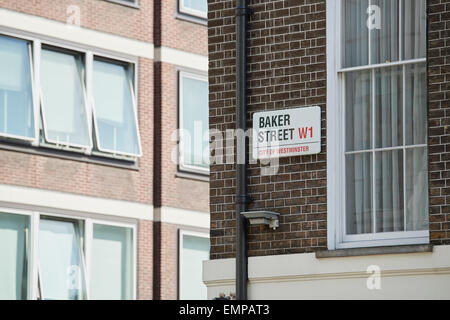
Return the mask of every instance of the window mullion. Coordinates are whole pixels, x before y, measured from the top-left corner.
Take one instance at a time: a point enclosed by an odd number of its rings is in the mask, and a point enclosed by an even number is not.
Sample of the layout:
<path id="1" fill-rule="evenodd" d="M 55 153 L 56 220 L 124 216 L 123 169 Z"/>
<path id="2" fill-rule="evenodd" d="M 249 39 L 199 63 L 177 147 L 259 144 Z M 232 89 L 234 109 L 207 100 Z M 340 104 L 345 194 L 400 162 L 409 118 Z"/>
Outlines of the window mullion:
<path id="1" fill-rule="evenodd" d="M 372 220 L 373 218 L 372 225 L 372 233 L 376 233 L 376 194 L 376 156 L 375 147 L 376 149 L 375 141 L 375 137 L 376 133 L 375 128 L 376 123 L 375 118 L 375 88 L 376 90 L 375 81 L 375 69 L 372 69 L 371 74 L 371 78 L 372 82 L 371 86 L 372 90 L 371 95 L 372 103 L 372 149 L 373 147 L 372 156 L 372 189 L 373 187 L 372 194 Z"/>
<path id="2" fill-rule="evenodd" d="M 36 147 L 39 146 L 40 134 L 40 96 L 41 92 L 40 85 L 40 65 L 41 47 L 41 43 L 39 40 L 35 40 L 32 45 L 32 49 L 33 53 L 32 57 L 32 65 L 31 69 L 33 73 L 32 83 L 33 97 L 34 124 L 35 134 L 35 138 L 31 145 Z"/>
<path id="3" fill-rule="evenodd" d="M 85 263 L 85 269 L 87 300 L 91 299 L 91 272 L 92 250 L 93 228 L 93 226 L 92 219 L 87 218 L 85 221 L 84 249 L 85 255 L 84 259 Z"/>
<path id="4" fill-rule="evenodd" d="M 403 170 L 403 203 L 404 225 L 404 231 L 407 231 L 406 225 L 407 219 L 406 220 L 407 208 L 407 203 L 406 198 L 407 194 L 406 185 L 406 159 L 407 155 L 406 150 L 406 65 L 404 65 L 402 69 L 402 88 L 403 116 Z"/>
<path id="5" fill-rule="evenodd" d="M 93 110 L 92 79 L 93 57 L 93 53 L 89 51 L 85 53 L 85 70 L 86 76 L 85 74 L 86 96 L 86 108 L 88 124 L 88 128 L 91 145 L 89 149 L 88 149 L 86 153 L 92 154 L 93 144 Z"/>
<path id="6" fill-rule="evenodd" d="M 39 254 L 38 256 L 39 249 L 38 245 L 39 233 L 39 221 L 40 217 L 38 212 L 33 212 L 31 216 L 31 226 L 30 231 L 31 239 L 30 262 L 30 275 L 29 280 L 30 294 L 29 299 L 36 300 L 38 296 L 38 260 Z"/>
<path id="7" fill-rule="evenodd" d="M 341 179 L 341 187 L 342 193 L 338 195 L 342 202 L 342 213 L 338 222 L 341 229 L 339 236 L 338 243 L 342 243 L 343 238 L 346 234 L 346 202 L 344 196 L 346 193 L 346 157 L 345 153 L 346 147 L 346 133 L 344 128 L 346 128 L 346 73 L 342 73 L 340 79 L 342 86 L 342 96 L 340 104 L 342 113 L 341 111 L 342 118 L 341 123 L 344 124 L 340 127 L 342 147 L 341 169 L 342 167 L 340 181 Z"/>

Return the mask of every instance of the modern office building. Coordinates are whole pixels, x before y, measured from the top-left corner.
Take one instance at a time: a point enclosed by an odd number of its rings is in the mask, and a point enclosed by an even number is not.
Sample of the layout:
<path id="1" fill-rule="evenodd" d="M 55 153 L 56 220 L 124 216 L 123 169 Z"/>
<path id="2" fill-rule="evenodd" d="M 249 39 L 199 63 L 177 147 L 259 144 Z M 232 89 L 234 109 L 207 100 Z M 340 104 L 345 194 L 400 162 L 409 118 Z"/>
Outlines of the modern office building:
<path id="1" fill-rule="evenodd" d="M 236 128 L 237 89 L 242 87 L 236 74 L 237 40 L 242 39 L 236 24 L 238 17 L 248 13 L 247 50 L 247 126 L 254 130 L 266 130 L 248 150 L 250 161 L 247 165 L 247 195 L 237 194 L 238 176 L 236 161 L 215 160 L 211 165 L 210 203 L 211 211 L 211 260 L 204 263 L 204 280 L 208 287 L 208 298 L 236 292 L 235 279 L 237 248 L 237 205 L 248 199 L 248 210 L 261 219 L 247 220 L 248 281 L 246 285 L 249 299 L 417 299 L 450 298 L 450 200 L 449 196 L 450 80 L 450 4 L 443 0 L 248 0 L 249 11 L 236 10 L 236 0 L 209 0 L 208 29 L 209 49 L 210 127 L 221 132 Z M 285 147 L 280 141 L 290 139 L 296 146 L 304 140 L 306 145 L 312 144 L 313 128 L 315 137 L 320 133 L 318 152 L 306 147 Z M 268 170 L 259 152 L 265 136 L 277 142 L 263 146 L 272 156 L 273 169 Z M 313 105 L 320 108 L 319 114 L 310 117 L 307 112 Z M 266 225 L 250 224 L 257 222 L 271 223 L 275 230 Z M 304 117 L 293 121 L 293 114 Z M 298 127 L 303 120 L 307 121 L 305 127 Z M 312 124 L 318 118 L 320 125 Z"/>
<path id="2" fill-rule="evenodd" d="M 209 159 L 203 156 L 203 147 L 208 145 L 208 138 L 203 143 L 203 133 L 208 129 L 207 36 L 207 1 L 171 0 L 19 0 L 0 0 L 0 299 L 167 299 L 206 298 L 206 289 L 201 278 L 201 262 L 209 256 Z"/>

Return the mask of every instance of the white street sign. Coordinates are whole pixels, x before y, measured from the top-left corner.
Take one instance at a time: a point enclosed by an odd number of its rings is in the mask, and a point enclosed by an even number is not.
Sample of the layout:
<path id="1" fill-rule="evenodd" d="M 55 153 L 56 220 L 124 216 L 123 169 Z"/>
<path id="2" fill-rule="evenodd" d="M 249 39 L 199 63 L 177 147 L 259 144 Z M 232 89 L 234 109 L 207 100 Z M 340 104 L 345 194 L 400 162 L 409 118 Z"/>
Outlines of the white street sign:
<path id="1" fill-rule="evenodd" d="M 253 117 L 253 159 L 268 159 L 276 157 L 286 157 L 316 154 L 321 153 L 321 109 L 317 106 L 309 107 L 254 113 Z"/>

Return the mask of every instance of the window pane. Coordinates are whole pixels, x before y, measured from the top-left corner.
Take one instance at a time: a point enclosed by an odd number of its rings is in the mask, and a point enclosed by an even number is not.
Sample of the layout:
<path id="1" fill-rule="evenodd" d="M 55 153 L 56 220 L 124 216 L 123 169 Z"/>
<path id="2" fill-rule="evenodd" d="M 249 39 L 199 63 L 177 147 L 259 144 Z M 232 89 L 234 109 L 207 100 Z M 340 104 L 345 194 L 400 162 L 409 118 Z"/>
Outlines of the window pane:
<path id="1" fill-rule="evenodd" d="M 370 46 L 371 50 L 371 63 L 374 64 L 398 61 L 399 59 L 399 4 L 398 0 L 371 0 L 372 10 L 371 12 L 373 19 L 379 19 L 379 24 L 375 23 L 372 27 L 370 32 L 371 44 Z"/>
<path id="2" fill-rule="evenodd" d="M 133 283 L 134 273 L 133 268 L 134 264 L 133 259 L 133 230 L 130 228 L 94 224 L 93 231 L 91 289 L 92 299 L 105 299 L 110 300 L 129 299 L 133 299 Z"/>
<path id="3" fill-rule="evenodd" d="M 183 128 L 182 135 L 183 164 L 203 168 L 209 168 L 209 139 L 204 138 L 209 129 L 209 123 L 208 119 L 209 115 L 208 102 L 208 82 L 187 76 L 181 76 L 182 106 L 182 124 Z"/>
<path id="4" fill-rule="evenodd" d="M 407 231 L 428 230 L 429 223 L 428 216 L 428 194 L 427 161 L 427 152 L 426 148 L 414 148 L 412 149 L 407 149 L 406 154 L 406 198 L 407 220 Z"/>
<path id="5" fill-rule="evenodd" d="M 122 65 L 95 60 L 93 70 L 93 92 L 95 103 L 95 117 L 98 140 L 97 142 L 99 150 L 108 152 L 129 154 L 138 156 L 141 152 L 139 147 L 137 125 L 135 119 L 135 114 L 131 84 L 132 82 L 128 68 Z"/>
<path id="6" fill-rule="evenodd" d="M 31 73 L 29 43 L 25 41 L 8 37 L 0 36 L 0 134 L 5 134 L 29 138 L 35 137 L 33 102 L 31 79 Z"/>
<path id="7" fill-rule="evenodd" d="M 426 0 L 403 0 L 403 13 L 402 17 L 403 21 L 403 58 L 406 59 L 426 58 Z"/>
<path id="8" fill-rule="evenodd" d="M 53 143 L 89 147 L 90 141 L 86 111 L 82 70 L 82 64 L 81 57 L 77 55 L 63 53 L 44 49 L 41 58 L 41 81 L 43 106 L 44 126 L 47 141 Z"/>
<path id="9" fill-rule="evenodd" d="M 343 0 L 343 21 L 344 25 L 343 42 L 343 52 L 344 62 L 343 60 L 344 67 L 350 67 L 366 65 L 368 64 L 368 51 L 369 45 L 368 34 L 369 30 L 367 24 L 368 17 L 367 12 L 369 5 L 369 0 Z"/>
<path id="10" fill-rule="evenodd" d="M 403 150 L 392 150 L 394 151 L 376 152 L 376 159 L 375 168 L 376 176 L 376 198 L 375 202 L 376 210 L 376 232 L 391 232 L 404 231 L 404 208 L 403 175 Z"/>
<path id="11" fill-rule="evenodd" d="M 381 68 L 376 71 L 375 111 L 375 139 L 377 148 L 391 147 L 403 145 L 403 98 L 402 84 L 403 80 L 401 67 L 397 67 L 393 68 Z"/>
<path id="12" fill-rule="evenodd" d="M 345 89 L 345 95 L 346 101 L 345 105 L 346 123 L 345 127 L 346 133 L 346 151 L 356 151 L 360 150 L 371 149 L 372 145 L 372 113 L 371 106 L 372 102 L 371 93 L 371 75 L 370 71 L 365 71 L 363 72 L 354 72 L 346 74 Z"/>
<path id="13" fill-rule="evenodd" d="M 208 238 L 198 237 L 187 235 L 183 235 L 183 244 L 181 258 L 181 272 L 180 277 L 182 282 L 181 285 L 180 299 L 187 300 L 203 300 L 207 299 L 207 289 L 202 279 L 203 261 L 209 260 L 209 252 L 210 242 Z"/>
<path id="14" fill-rule="evenodd" d="M 406 144 L 409 145 L 426 144 L 427 136 L 427 87 L 426 64 L 415 64 L 406 66 L 405 92 L 406 98 L 405 97 L 406 103 L 405 119 L 406 127 Z"/>
<path id="15" fill-rule="evenodd" d="M 206 14 L 208 9 L 207 8 L 207 0 L 179 0 L 182 1 L 183 5 L 184 8 L 202 12 L 202 13 Z"/>
<path id="16" fill-rule="evenodd" d="M 27 298 L 28 262 L 27 256 L 28 238 L 28 233 L 30 220 L 28 216 L 12 214 L 0 213 L 0 300 L 18 300 Z"/>
<path id="17" fill-rule="evenodd" d="M 85 278 L 79 227 L 75 222 L 56 221 L 41 219 L 39 225 L 39 269 L 42 288 L 42 293 L 43 299 L 54 300 L 80 300 L 86 298 L 86 293 Z"/>
<path id="18" fill-rule="evenodd" d="M 372 153 L 365 153 L 361 154 L 346 155 L 346 188 L 345 192 L 346 196 L 346 234 L 363 234 L 372 232 L 372 174 L 373 170 L 372 165 Z"/>

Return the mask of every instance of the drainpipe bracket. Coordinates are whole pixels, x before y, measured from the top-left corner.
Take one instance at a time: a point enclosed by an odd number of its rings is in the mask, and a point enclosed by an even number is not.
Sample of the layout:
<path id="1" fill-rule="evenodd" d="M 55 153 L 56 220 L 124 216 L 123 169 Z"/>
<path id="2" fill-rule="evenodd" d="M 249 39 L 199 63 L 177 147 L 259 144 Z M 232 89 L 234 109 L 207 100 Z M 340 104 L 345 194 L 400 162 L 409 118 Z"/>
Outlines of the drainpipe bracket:
<path id="1" fill-rule="evenodd" d="M 253 202 L 253 198 L 248 195 L 237 195 L 236 198 L 236 203 L 239 204 L 248 204 L 252 202 Z"/>

